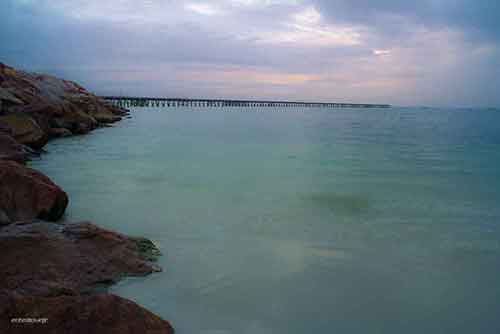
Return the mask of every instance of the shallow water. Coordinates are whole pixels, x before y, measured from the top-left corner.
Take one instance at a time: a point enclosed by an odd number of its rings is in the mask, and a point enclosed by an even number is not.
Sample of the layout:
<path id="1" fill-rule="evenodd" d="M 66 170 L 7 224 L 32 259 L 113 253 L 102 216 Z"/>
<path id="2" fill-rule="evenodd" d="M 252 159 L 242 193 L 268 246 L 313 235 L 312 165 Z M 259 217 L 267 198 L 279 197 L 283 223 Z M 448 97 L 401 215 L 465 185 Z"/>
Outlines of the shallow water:
<path id="1" fill-rule="evenodd" d="M 120 232 L 148 237 L 155 241 L 164 253 L 159 262 L 165 271 L 145 278 L 128 278 L 112 288 L 113 292 L 134 300 L 173 323 L 179 333 L 500 333 L 500 144 L 500 112 L 492 110 L 456 110 L 403 108 L 381 109 L 224 109 L 201 109 L 134 109 L 132 119 L 127 119 L 110 128 L 97 130 L 91 135 L 51 141 L 43 158 L 31 164 L 47 173 L 70 194 L 71 202 L 65 218 L 69 221 L 88 220 Z"/>

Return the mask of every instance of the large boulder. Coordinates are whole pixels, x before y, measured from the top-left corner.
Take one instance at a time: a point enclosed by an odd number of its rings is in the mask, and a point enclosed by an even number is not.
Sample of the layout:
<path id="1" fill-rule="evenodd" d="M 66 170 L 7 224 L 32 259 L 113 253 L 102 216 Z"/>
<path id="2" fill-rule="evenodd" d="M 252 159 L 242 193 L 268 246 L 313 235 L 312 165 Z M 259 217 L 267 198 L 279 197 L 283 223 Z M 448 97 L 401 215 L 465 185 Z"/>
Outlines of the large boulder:
<path id="1" fill-rule="evenodd" d="M 38 221 L 13 223 L 0 229 L 0 317 L 0 333 L 42 333 L 59 334 L 74 333 L 78 334 L 97 333 L 135 333 L 168 334 L 174 331 L 169 323 L 131 301 L 106 293 L 107 286 L 126 275 L 144 275 L 161 270 L 152 263 L 161 254 L 152 242 L 146 239 L 129 237 L 100 228 L 88 222 L 69 224 L 64 225 Z M 33 318 L 37 322 L 26 322 Z"/>
<path id="2" fill-rule="evenodd" d="M 114 115 L 121 116 L 127 116 L 129 113 L 130 112 L 126 109 L 113 105 L 110 103 L 103 100 L 103 101 L 100 102 L 103 103 L 109 111 L 111 111 Z"/>
<path id="3" fill-rule="evenodd" d="M 51 128 L 63 128 L 75 134 L 84 134 L 89 132 L 97 127 L 99 123 L 95 118 L 79 109 L 79 108 L 67 101 L 56 104 L 52 104 L 47 102 L 43 102 L 15 107 L 11 108 L 11 113 L 18 114 L 25 114 L 34 119 L 44 133 L 47 133 L 50 138 Z"/>
<path id="4" fill-rule="evenodd" d="M 64 136 L 71 134 L 85 134 L 101 125 L 117 122 L 128 112 L 124 109 L 113 106 L 100 98 L 92 94 L 74 82 L 57 78 L 49 75 L 40 75 L 16 70 L 0 63 L 0 116 L 5 117 L 0 123 L 7 123 L 13 130 L 13 137 L 22 144 L 38 149 L 44 145 L 49 138 Z"/>
<path id="5" fill-rule="evenodd" d="M 21 106 L 12 107 L 10 110 L 10 114 L 23 114 L 33 118 L 44 133 L 47 133 L 51 127 L 50 120 L 59 117 L 63 114 L 63 107 L 59 105 L 56 105 L 41 101 L 29 104 L 25 104 Z"/>
<path id="6" fill-rule="evenodd" d="M 146 275 L 160 270 L 153 262 L 160 253 L 151 241 L 143 238 L 133 238 L 100 228 L 88 222 L 61 225 L 52 223 L 36 221 L 22 223 L 14 223 L 0 229 L 0 242 L 1 246 L 0 259 L 0 288 L 8 289 L 25 296 L 42 296 L 46 297 L 64 295 L 75 295 L 92 292 L 97 287 L 104 288 L 117 281 L 125 275 Z"/>
<path id="7" fill-rule="evenodd" d="M 1 100 L 2 104 L 9 105 L 16 105 L 23 104 L 23 101 L 22 101 L 14 96 L 9 90 L 0 87 L 0 102 Z"/>
<path id="8" fill-rule="evenodd" d="M 88 114 L 82 111 L 73 105 L 65 105 L 63 116 L 51 119 L 51 126 L 54 127 L 65 128 L 75 134 L 84 134 L 89 132 L 98 127 L 98 122 L 95 118 Z"/>
<path id="9" fill-rule="evenodd" d="M 17 105 L 23 104 L 23 101 L 20 100 L 13 95 L 6 89 L 0 87 L 0 114 L 2 114 L 4 109 L 7 110 L 9 107 Z"/>
<path id="10" fill-rule="evenodd" d="M 20 144 L 9 135 L 4 133 L 0 132 L 0 160 L 12 160 L 21 163 L 25 163 L 30 158 L 34 155 L 34 151 L 28 147 Z"/>
<path id="11" fill-rule="evenodd" d="M 33 118 L 26 114 L 22 113 L 7 114 L 9 115 L 0 116 L 0 124 L 3 124 L 3 127 L 7 127 L 10 128 L 12 135 L 15 140 L 21 144 L 29 146 L 35 149 L 40 149 L 47 143 L 49 138 L 47 134 L 42 130 L 38 124 Z"/>
<path id="12" fill-rule="evenodd" d="M 89 112 L 89 114 L 101 124 L 107 124 L 114 123 L 121 120 L 121 117 L 116 115 L 109 110 L 105 108 L 101 107 L 97 107 L 94 111 Z"/>
<path id="13" fill-rule="evenodd" d="M 0 211 L 4 215 L 8 217 L 10 222 L 21 220 L 28 220 L 36 218 L 51 221 L 56 221 L 62 216 L 68 204 L 68 199 L 67 194 L 46 176 L 35 170 L 13 161 L 6 161 L 0 160 Z"/>
<path id="14" fill-rule="evenodd" d="M 77 296 L 39 297 L 31 297 L 21 296 L 3 290 L 0 294 L 0 327 L 5 334 L 49 333 L 54 334 L 86 334 L 93 333 L 100 334 L 104 333 L 113 334 L 170 334 L 174 333 L 172 326 L 164 320 L 133 302 L 111 294 L 105 293 L 93 295 Z"/>
<path id="15" fill-rule="evenodd" d="M 65 128 L 61 128 L 55 127 L 49 129 L 49 136 L 50 138 L 54 138 L 67 137 L 72 135 L 72 132 L 69 130 Z"/>

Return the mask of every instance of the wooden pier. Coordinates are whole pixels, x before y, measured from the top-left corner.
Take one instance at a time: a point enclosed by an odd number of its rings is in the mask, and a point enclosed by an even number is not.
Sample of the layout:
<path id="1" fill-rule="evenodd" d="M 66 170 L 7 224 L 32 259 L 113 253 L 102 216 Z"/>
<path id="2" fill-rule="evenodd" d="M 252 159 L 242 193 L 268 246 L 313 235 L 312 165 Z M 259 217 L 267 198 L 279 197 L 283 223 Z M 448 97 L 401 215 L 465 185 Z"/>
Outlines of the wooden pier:
<path id="1" fill-rule="evenodd" d="M 207 108 L 208 107 L 241 107 L 260 108 L 264 107 L 295 108 L 390 108 L 391 106 L 387 104 L 365 104 L 343 103 L 308 102 L 272 101 L 250 100 L 207 99 L 170 98 L 144 97 L 109 96 L 102 96 L 103 99 L 115 105 L 122 107 L 195 107 Z"/>

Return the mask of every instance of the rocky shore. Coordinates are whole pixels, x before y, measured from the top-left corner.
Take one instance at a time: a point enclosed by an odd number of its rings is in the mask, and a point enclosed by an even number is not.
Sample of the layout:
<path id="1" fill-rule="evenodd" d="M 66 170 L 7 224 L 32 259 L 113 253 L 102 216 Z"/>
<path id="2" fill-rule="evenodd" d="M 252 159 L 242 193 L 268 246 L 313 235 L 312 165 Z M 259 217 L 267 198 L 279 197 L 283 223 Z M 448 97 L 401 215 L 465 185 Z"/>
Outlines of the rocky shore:
<path id="1" fill-rule="evenodd" d="M 19 71 L 0 63 L 0 249 L 0 333 L 173 333 L 173 329 L 169 323 L 133 302 L 108 293 L 105 288 L 127 275 L 145 275 L 161 270 L 153 263 L 159 255 L 158 249 L 148 239 L 128 237 L 115 232 L 102 229 L 89 222 L 63 223 L 58 222 L 64 213 L 69 201 L 68 195 L 48 177 L 25 165 L 32 158 L 38 155 L 49 140 L 58 137 L 85 134 L 101 126 L 116 122 L 128 114 L 126 110 L 110 105 L 73 82 L 46 75 L 40 75 Z"/>

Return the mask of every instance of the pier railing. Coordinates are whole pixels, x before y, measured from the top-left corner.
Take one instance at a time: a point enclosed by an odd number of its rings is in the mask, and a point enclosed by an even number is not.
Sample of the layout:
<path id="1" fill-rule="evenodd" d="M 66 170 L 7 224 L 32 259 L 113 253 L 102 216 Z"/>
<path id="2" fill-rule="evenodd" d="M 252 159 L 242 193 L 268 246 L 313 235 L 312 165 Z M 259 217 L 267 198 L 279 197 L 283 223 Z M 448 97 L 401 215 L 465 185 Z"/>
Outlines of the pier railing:
<path id="1" fill-rule="evenodd" d="M 169 98 L 143 97 L 109 96 L 103 96 L 102 98 L 112 104 L 122 107 L 284 107 L 291 108 L 295 107 L 320 108 L 389 108 L 390 104 L 366 104 L 344 103 L 307 102 L 287 101 L 273 101 L 251 100 L 206 99 Z"/>

